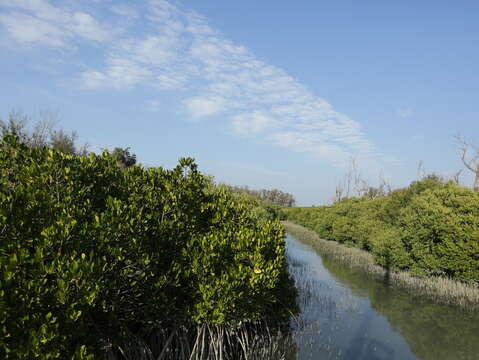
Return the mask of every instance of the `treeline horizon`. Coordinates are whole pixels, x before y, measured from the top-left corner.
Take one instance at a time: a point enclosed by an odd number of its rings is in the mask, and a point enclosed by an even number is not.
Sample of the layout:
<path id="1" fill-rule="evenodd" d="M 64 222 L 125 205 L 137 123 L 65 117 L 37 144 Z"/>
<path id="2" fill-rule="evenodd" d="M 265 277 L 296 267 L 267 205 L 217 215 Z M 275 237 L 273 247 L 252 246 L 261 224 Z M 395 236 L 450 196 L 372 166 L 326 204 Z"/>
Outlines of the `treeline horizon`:
<path id="1" fill-rule="evenodd" d="M 6 120 L 0 119 L 0 129 L 3 135 L 10 134 L 18 137 L 20 142 L 32 148 L 36 148 L 47 147 L 70 155 L 87 156 L 91 153 L 89 143 L 78 144 L 79 137 L 77 132 L 73 131 L 69 133 L 60 127 L 60 120 L 56 113 L 48 111 L 42 111 L 39 115 L 39 119 L 33 122 L 31 118 L 19 110 L 12 110 L 8 115 Z M 137 163 L 136 154 L 131 153 L 129 147 L 116 147 L 111 150 L 107 149 L 101 149 L 111 154 L 123 168 L 131 167 Z"/>
<path id="2" fill-rule="evenodd" d="M 289 193 L 284 192 L 278 189 L 272 189 L 270 190 L 266 189 L 262 189 L 258 190 L 247 187 L 249 186 L 244 186 L 226 185 L 232 192 L 237 193 L 244 193 L 258 200 L 267 202 L 281 206 L 290 207 L 295 206 L 295 199 L 293 195 Z"/>
<path id="3" fill-rule="evenodd" d="M 19 110 L 12 110 L 8 115 L 6 120 L 0 119 L 0 128 L 3 134 L 13 134 L 19 137 L 21 142 L 31 147 L 47 147 L 72 155 L 87 156 L 90 152 L 88 143 L 78 144 L 79 137 L 77 132 L 73 131 L 69 133 L 63 130 L 60 126 L 60 121 L 56 113 L 45 111 L 40 112 L 38 121 L 32 122 L 31 118 Z M 254 199 L 281 206 L 295 206 L 295 199 L 293 195 L 282 191 L 278 189 L 262 189 L 258 190 L 250 188 L 247 186 L 241 186 L 218 183 L 218 185 L 226 186 L 231 192 L 241 194 L 246 194 Z M 102 149 L 112 155 L 117 161 L 121 167 L 127 168 L 137 164 L 138 160 L 136 154 L 132 153 L 130 147 L 116 147 L 111 150 L 107 149 Z"/>

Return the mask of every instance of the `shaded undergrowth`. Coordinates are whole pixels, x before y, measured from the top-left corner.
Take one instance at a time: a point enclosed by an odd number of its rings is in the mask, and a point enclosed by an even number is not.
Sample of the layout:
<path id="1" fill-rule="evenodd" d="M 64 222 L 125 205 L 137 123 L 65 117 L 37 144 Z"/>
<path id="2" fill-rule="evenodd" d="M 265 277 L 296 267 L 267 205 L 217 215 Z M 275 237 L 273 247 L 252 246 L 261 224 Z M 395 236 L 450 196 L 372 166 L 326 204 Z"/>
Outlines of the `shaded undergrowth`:
<path id="1" fill-rule="evenodd" d="M 223 325 L 214 325 L 205 323 L 201 325 L 191 324 L 178 326 L 173 329 L 163 329 L 157 330 L 147 337 L 121 337 L 124 341 L 115 345 L 111 344 L 105 347 L 105 360 L 112 360 L 227 360 L 284 360 L 293 359 L 296 350 L 294 342 L 288 329 L 281 330 L 270 328 L 266 323 L 244 324 L 234 327 Z"/>

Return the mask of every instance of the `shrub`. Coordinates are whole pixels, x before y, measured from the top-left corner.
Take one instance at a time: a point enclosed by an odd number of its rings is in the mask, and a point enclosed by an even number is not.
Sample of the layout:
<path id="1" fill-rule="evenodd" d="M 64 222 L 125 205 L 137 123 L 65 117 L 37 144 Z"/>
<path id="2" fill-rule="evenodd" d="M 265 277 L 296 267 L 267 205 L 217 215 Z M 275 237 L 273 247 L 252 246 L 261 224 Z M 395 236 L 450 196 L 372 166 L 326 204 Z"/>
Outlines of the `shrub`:
<path id="1" fill-rule="evenodd" d="M 473 190 L 460 187 L 454 184 L 448 184 L 442 187 L 434 189 L 429 189 L 412 199 L 408 206 L 401 211 L 400 223 L 403 230 L 402 241 L 405 247 L 411 255 L 413 262 L 411 271 L 420 274 L 444 275 L 467 281 L 478 281 L 479 274 L 479 194 Z"/>
<path id="2" fill-rule="evenodd" d="M 113 156 L 107 153 L 86 157 L 70 155 L 46 148 L 34 148 L 21 144 L 17 137 L 5 134 L 0 144 L 0 357 L 16 359 L 90 359 L 132 335 L 146 338 L 156 329 L 175 328 L 182 324 L 194 322 L 233 326 L 243 322 L 265 321 L 271 324 L 284 324 L 291 312 L 296 312 L 294 287 L 286 271 L 284 252 L 284 231 L 278 222 L 255 216 L 249 204 L 236 198 L 226 190 L 212 187 L 209 179 L 200 173 L 192 159 L 181 159 L 178 166 L 172 170 L 150 169 L 134 166 L 122 171 Z"/>
<path id="3" fill-rule="evenodd" d="M 407 251 L 401 240 L 401 232 L 398 227 L 383 225 L 382 227 L 378 227 L 373 231 L 369 240 L 371 244 L 371 251 L 374 257 L 376 263 L 386 268 L 410 269 L 413 262 L 410 252 Z"/>

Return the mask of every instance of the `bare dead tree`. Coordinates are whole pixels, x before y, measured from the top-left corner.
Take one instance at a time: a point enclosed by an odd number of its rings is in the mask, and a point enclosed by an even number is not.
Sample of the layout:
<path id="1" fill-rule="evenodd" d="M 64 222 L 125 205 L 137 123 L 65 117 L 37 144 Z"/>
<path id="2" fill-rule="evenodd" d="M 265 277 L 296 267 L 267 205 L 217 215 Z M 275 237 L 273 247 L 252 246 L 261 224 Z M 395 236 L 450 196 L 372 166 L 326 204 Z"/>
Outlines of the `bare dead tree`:
<path id="1" fill-rule="evenodd" d="M 456 138 L 459 143 L 460 154 L 462 162 L 466 168 L 475 174 L 474 187 L 474 191 L 479 191 L 479 147 L 469 143 L 463 139 L 460 135 L 457 135 Z M 469 157 L 468 155 L 471 149 L 475 153 Z"/>
<path id="2" fill-rule="evenodd" d="M 345 175 L 345 180 L 344 178 L 345 186 L 345 191 L 346 189 L 345 196 L 346 198 L 350 197 L 352 184 L 354 176 L 354 171 L 353 173 L 355 159 L 351 157 L 350 162 L 350 166 L 347 173 Z"/>
<path id="3" fill-rule="evenodd" d="M 35 147 L 39 147 L 48 146 L 49 140 L 55 129 L 60 122 L 58 113 L 49 111 L 42 110 L 39 115 L 39 120 L 35 123 L 32 131 L 30 137 L 30 141 L 31 146 Z"/>
<path id="4" fill-rule="evenodd" d="M 364 179 L 358 169 L 358 164 L 356 158 L 351 158 L 351 169 L 352 177 L 354 185 L 355 196 L 362 197 L 366 196 L 367 197 L 373 198 L 377 197 L 379 193 L 377 188 L 375 188 L 365 179 Z"/>
<path id="5" fill-rule="evenodd" d="M 335 194 L 333 198 L 333 202 L 337 202 L 350 197 L 354 183 L 355 175 L 355 170 L 356 166 L 355 163 L 356 161 L 354 157 L 351 157 L 350 160 L 348 170 L 345 174 L 343 179 L 340 183 L 336 185 Z"/>
<path id="6" fill-rule="evenodd" d="M 56 127 L 59 122 L 59 117 L 56 112 L 46 111 L 41 111 L 39 115 L 39 120 L 34 123 L 33 126 L 29 126 L 30 118 L 20 110 L 13 110 L 9 113 L 7 121 L 0 120 L 0 135 L 3 136 L 7 134 L 15 135 L 23 143 L 33 148 L 48 146 L 66 153 L 86 156 L 88 153 L 88 144 L 80 145 L 77 144 L 77 135 L 75 131 L 70 134 Z"/>
<path id="7" fill-rule="evenodd" d="M 351 161 L 351 169 L 353 176 L 354 185 L 354 189 L 357 195 L 361 196 L 365 186 L 365 182 L 362 178 L 358 170 L 357 162 L 357 158 L 352 158 Z"/>
<path id="8" fill-rule="evenodd" d="M 387 194 L 391 192 L 391 187 L 385 180 L 381 172 L 379 179 L 379 186 L 377 187 L 372 186 L 361 174 L 358 169 L 358 163 L 356 157 L 351 157 L 350 160 L 348 169 L 344 177 L 343 181 L 338 184 L 335 189 L 335 194 L 333 198 L 333 202 L 341 201 L 343 199 L 351 197 L 365 197 L 373 199 Z"/>
<path id="9" fill-rule="evenodd" d="M 17 136 L 23 142 L 27 142 L 29 139 L 26 129 L 28 122 L 28 118 L 22 111 L 17 109 L 10 110 L 7 121 L 0 120 L 0 126 L 3 134 L 9 133 Z"/>
<path id="10" fill-rule="evenodd" d="M 381 169 L 379 176 L 379 189 L 383 195 L 387 195 L 391 193 L 392 192 L 392 188 L 391 184 L 387 182 L 383 174 L 383 172 Z"/>
<path id="11" fill-rule="evenodd" d="M 418 161 L 417 172 L 416 178 L 418 181 L 424 179 L 424 178 L 426 175 L 425 169 L 424 168 L 424 164 L 423 160 Z"/>
<path id="12" fill-rule="evenodd" d="M 458 171 L 452 176 L 452 180 L 455 184 L 459 185 L 460 183 L 460 176 L 462 172 L 462 169 Z"/>
<path id="13" fill-rule="evenodd" d="M 344 195 L 344 187 L 340 184 L 336 186 L 335 191 L 335 195 L 333 199 L 333 202 L 337 202 L 342 200 Z"/>

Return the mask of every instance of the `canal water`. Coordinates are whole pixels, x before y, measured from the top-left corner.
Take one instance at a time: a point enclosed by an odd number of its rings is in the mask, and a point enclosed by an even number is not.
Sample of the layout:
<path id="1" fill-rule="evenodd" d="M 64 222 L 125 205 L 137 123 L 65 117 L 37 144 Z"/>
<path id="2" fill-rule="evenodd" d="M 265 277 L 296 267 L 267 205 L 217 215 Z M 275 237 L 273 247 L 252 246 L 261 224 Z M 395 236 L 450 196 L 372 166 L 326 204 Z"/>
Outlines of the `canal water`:
<path id="1" fill-rule="evenodd" d="M 293 322 L 293 336 L 298 349 L 297 360 L 317 359 L 372 360 L 380 359 L 465 360 L 479 360 L 479 314 L 461 311 L 452 307 L 439 305 L 388 286 L 380 280 L 376 280 L 348 268 L 317 253 L 309 246 L 288 235 L 286 241 L 289 270 L 294 279 L 299 292 L 299 302 L 301 313 Z"/>

